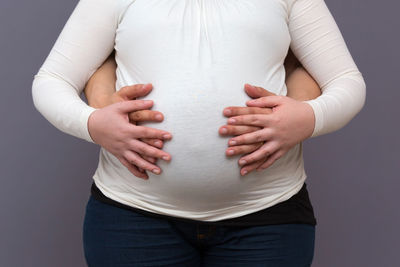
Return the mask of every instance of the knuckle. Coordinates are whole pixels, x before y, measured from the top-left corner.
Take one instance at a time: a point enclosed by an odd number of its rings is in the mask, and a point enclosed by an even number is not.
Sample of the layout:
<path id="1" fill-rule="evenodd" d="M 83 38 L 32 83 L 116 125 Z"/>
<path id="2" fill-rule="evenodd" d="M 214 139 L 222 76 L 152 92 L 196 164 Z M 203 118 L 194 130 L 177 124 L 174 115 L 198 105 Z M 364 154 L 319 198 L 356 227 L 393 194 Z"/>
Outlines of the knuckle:
<path id="1" fill-rule="evenodd" d="M 254 131 L 252 126 L 241 126 L 235 134 L 237 134 L 250 133 Z"/>
<path id="2" fill-rule="evenodd" d="M 158 149 L 154 147 L 150 146 L 149 145 L 146 149 L 146 154 L 153 156 L 161 157 L 159 156 L 161 156 Z"/>
<path id="3" fill-rule="evenodd" d="M 130 153 L 127 152 L 129 151 L 124 151 L 122 154 L 128 162 L 132 162 L 134 160 Z"/>
<path id="4" fill-rule="evenodd" d="M 270 155 L 270 150 L 266 148 L 263 149 L 263 154 L 266 155 Z"/>
<path id="5" fill-rule="evenodd" d="M 243 152 L 246 153 L 250 153 L 254 151 L 255 151 L 256 147 L 253 145 L 249 145 L 247 146 L 246 146 Z"/>
<path id="6" fill-rule="evenodd" d="M 272 118 L 271 116 L 271 121 L 275 124 L 279 123 L 280 122 L 280 118 L 277 116 L 273 116 Z"/>
<path id="7" fill-rule="evenodd" d="M 263 136 L 262 133 L 258 133 L 258 131 L 255 135 L 255 138 L 256 142 L 261 142 L 263 140 Z"/>
<path id="8" fill-rule="evenodd" d="M 146 154 L 146 149 L 143 147 L 145 146 L 139 145 L 135 147 L 137 148 L 134 150 L 140 154 Z"/>
<path id="9" fill-rule="evenodd" d="M 142 115 L 140 111 L 134 111 L 136 112 L 131 112 L 130 114 L 130 118 L 135 121 L 137 121 L 141 119 Z"/>
<path id="10" fill-rule="evenodd" d="M 142 137 L 146 137 L 147 132 L 146 128 L 140 126 L 136 126 L 134 131 L 136 136 Z"/>
<path id="11" fill-rule="evenodd" d="M 122 136 L 124 138 L 127 136 L 131 135 L 134 129 L 135 128 L 127 127 L 118 127 L 117 131 L 119 134 L 119 136 Z"/>
<path id="12" fill-rule="evenodd" d="M 128 148 L 132 150 L 135 150 L 135 152 L 138 145 L 138 143 L 137 139 L 131 139 L 128 143 Z"/>
<path id="13" fill-rule="evenodd" d="M 240 108 L 236 107 L 230 107 L 229 110 L 231 111 L 230 116 L 233 116 L 231 115 L 235 116 L 240 114 L 241 113 Z"/>
<path id="14" fill-rule="evenodd" d="M 254 122 L 254 124 L 258 122 L 258 120 L 257 116 L 253 115 L 250 117 L 250 121 L 253 125 Z"/>
<path id="15" fill-rule="evenodd" d="M 248 146 L 246 145 L 241 145 L 243 146 L 238 146 L 235 150 L 236 153 L 238 154 L 242 154 L 248 152 L 246 151 Z"/>
<path id="16" fill-rule="evenodd" d="M 251 107 L 250 109 L 249 107 L 249 113 L 251 114 L 255 114 L 259 113 L 259 111 L 258 113 L 259 109 L 255 107 Z"/>
<path id="17" fill-rule="evenodd" d="M 225 128 L 227 129 L 227 134 L 234 134 L 238 132 L 238 127 L 236 126 L 229 125 Z"/>

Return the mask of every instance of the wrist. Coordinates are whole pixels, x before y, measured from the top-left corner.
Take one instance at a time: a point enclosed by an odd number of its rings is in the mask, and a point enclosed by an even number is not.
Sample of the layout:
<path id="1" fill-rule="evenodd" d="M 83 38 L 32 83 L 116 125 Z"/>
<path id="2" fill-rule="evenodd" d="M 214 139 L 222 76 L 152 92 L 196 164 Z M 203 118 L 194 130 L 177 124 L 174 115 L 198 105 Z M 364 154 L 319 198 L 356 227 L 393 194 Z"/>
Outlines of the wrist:
<path id="1" fill-rule="evenodd" d="M 94 131 L 96 116 L 98 114 L 94 114 L 99 110 L 97 109 L 90 113 L 89 117 L 88 115 L 87 124 L 87 131 L 91 142 L 95 144 L 99 144 L 97 140 L 95 140 L 96 138 L 94 133 L 95 129 Z"/>
<path id="2" fill-rule="evenodd" d="M 88 141 L 92 143 L 97 144 L 93 137 L 93 114 L 97 112 L 98 110 L 98 109 L 90 107 L 88 107 L 88 109 L 84 112 L 82 113 L 81 118 L 82 123 L 85 123 L 86 125 L 85 129 L 84 130 L 84 138 Z"/>
<path id="3" fill-rule="evenodd" d="M 304 104 L 307 111 L 307 119 L 309 127 L 308 128 L 307 134 L 305 139 L 307 139 L 313 136 L 315 132 L 315 128 L 316 120 L 314 110 L 312 106 L 308 102 L 304 101 L 301 102 Z"/>

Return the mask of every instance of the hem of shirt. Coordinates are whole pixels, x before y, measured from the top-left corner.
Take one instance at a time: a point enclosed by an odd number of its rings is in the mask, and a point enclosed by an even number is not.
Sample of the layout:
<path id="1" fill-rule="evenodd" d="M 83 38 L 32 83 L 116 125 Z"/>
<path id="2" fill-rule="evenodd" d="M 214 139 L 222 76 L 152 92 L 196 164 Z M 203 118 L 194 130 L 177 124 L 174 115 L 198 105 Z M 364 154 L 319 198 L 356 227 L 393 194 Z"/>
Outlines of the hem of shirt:
<path id="1" fill-rule="evenodd" d="M 103 194 L 93 181 L 91 188 L 91 196 L 95 199 L 101 202 L 120 208 L 128 210 L 152 217 L 161 219 L 191 223 L 202 225 L 229 226 L 243 227 L 244 226 L 254 226 L 280 224 L 297 224 L 301 223 L 316 226 L 317 224 L 312 205 L 309 199 L 305 181 L 299 192 L 294 195 L 290 198 L 284 201 L 259 211 L 241 216 L 233 218 L 216 221 L 203 221 L 184 218 L 155 213 L 130 206 L 124 204 L 109 198 Z"/>

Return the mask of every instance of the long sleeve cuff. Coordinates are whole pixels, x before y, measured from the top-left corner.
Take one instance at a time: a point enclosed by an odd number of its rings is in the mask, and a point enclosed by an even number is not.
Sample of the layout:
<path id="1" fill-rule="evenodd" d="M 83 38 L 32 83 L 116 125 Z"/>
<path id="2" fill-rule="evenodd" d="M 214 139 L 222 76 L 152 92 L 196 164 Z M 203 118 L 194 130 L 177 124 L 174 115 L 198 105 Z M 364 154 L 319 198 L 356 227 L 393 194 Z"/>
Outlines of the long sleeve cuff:
<path id="1" fill-rule="evenodd" d="M 88 120 L 90 115 L 97 109 L 90 106 L 87 106 L 87 108 L 83 109 L 81 113 L 79 121 L 81 125 L 80 127 L 81 131 L 80 137 L 91 143 L 95 143 L 91 136 L 89 132 L 88 125 Z"/>

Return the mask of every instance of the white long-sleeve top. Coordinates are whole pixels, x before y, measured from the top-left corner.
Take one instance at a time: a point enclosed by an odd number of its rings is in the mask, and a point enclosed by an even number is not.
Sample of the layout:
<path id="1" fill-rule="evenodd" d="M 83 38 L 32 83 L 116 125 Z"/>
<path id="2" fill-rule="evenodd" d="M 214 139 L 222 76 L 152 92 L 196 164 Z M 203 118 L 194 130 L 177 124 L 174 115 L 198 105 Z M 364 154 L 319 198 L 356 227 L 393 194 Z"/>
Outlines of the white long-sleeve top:
<path id="1" fill-rule="evenodd" d="M 322 96 L 307 102 L 313 109 L 316 119 L 313 137 L 343 128 L 360 110 L 365 102 L 365 83 L 347 48 L 335 21 L 323 0 L 80 0 L 66 24 L 45 61 L 34 78 L 32 89 L 34 105 L 46 119 L 63 132 L 92 142 L 87 125 L 89 115 L 96 110 L 82 101 L 79 96 L 89 78 L 115 48 L 116 52 L 117 74 L 116 89 L 132 84 L 152 82 L 153 90 L 144 98 L 154 100 L 153 109 L 163 112 L 164 122 L 149 122 L 141 124 L 172 132 L 173 139 L 166 142 L 163 149 L 172 155 L 171 162 L 157 161 L 163 171 L 161 175 L 149 174 L 149 180 L 138 179 L 126 169 L 113 154 L 101 148 L 98 167 L 93 177 L 97 186 L 107 197 L 130 206 L 161 214 L 205 221 L 213 221 L 237 217 L 258 211 L 288 199 L 299 191 L 306 178 L 304 169 L 301 144 L 297 145 L 267 169 L 241 177 L 236 157 L 224 156 L 228 138 L 219 136 L 218 129 L 228 121 L 221 111 L 228 106 L 244 106 L 249 99 L 244 90 L 245 82 L 260 86 L 280 95 L 286 95 L 284 60 L 290 46 L 296 56 L 322 89 Z"/>

